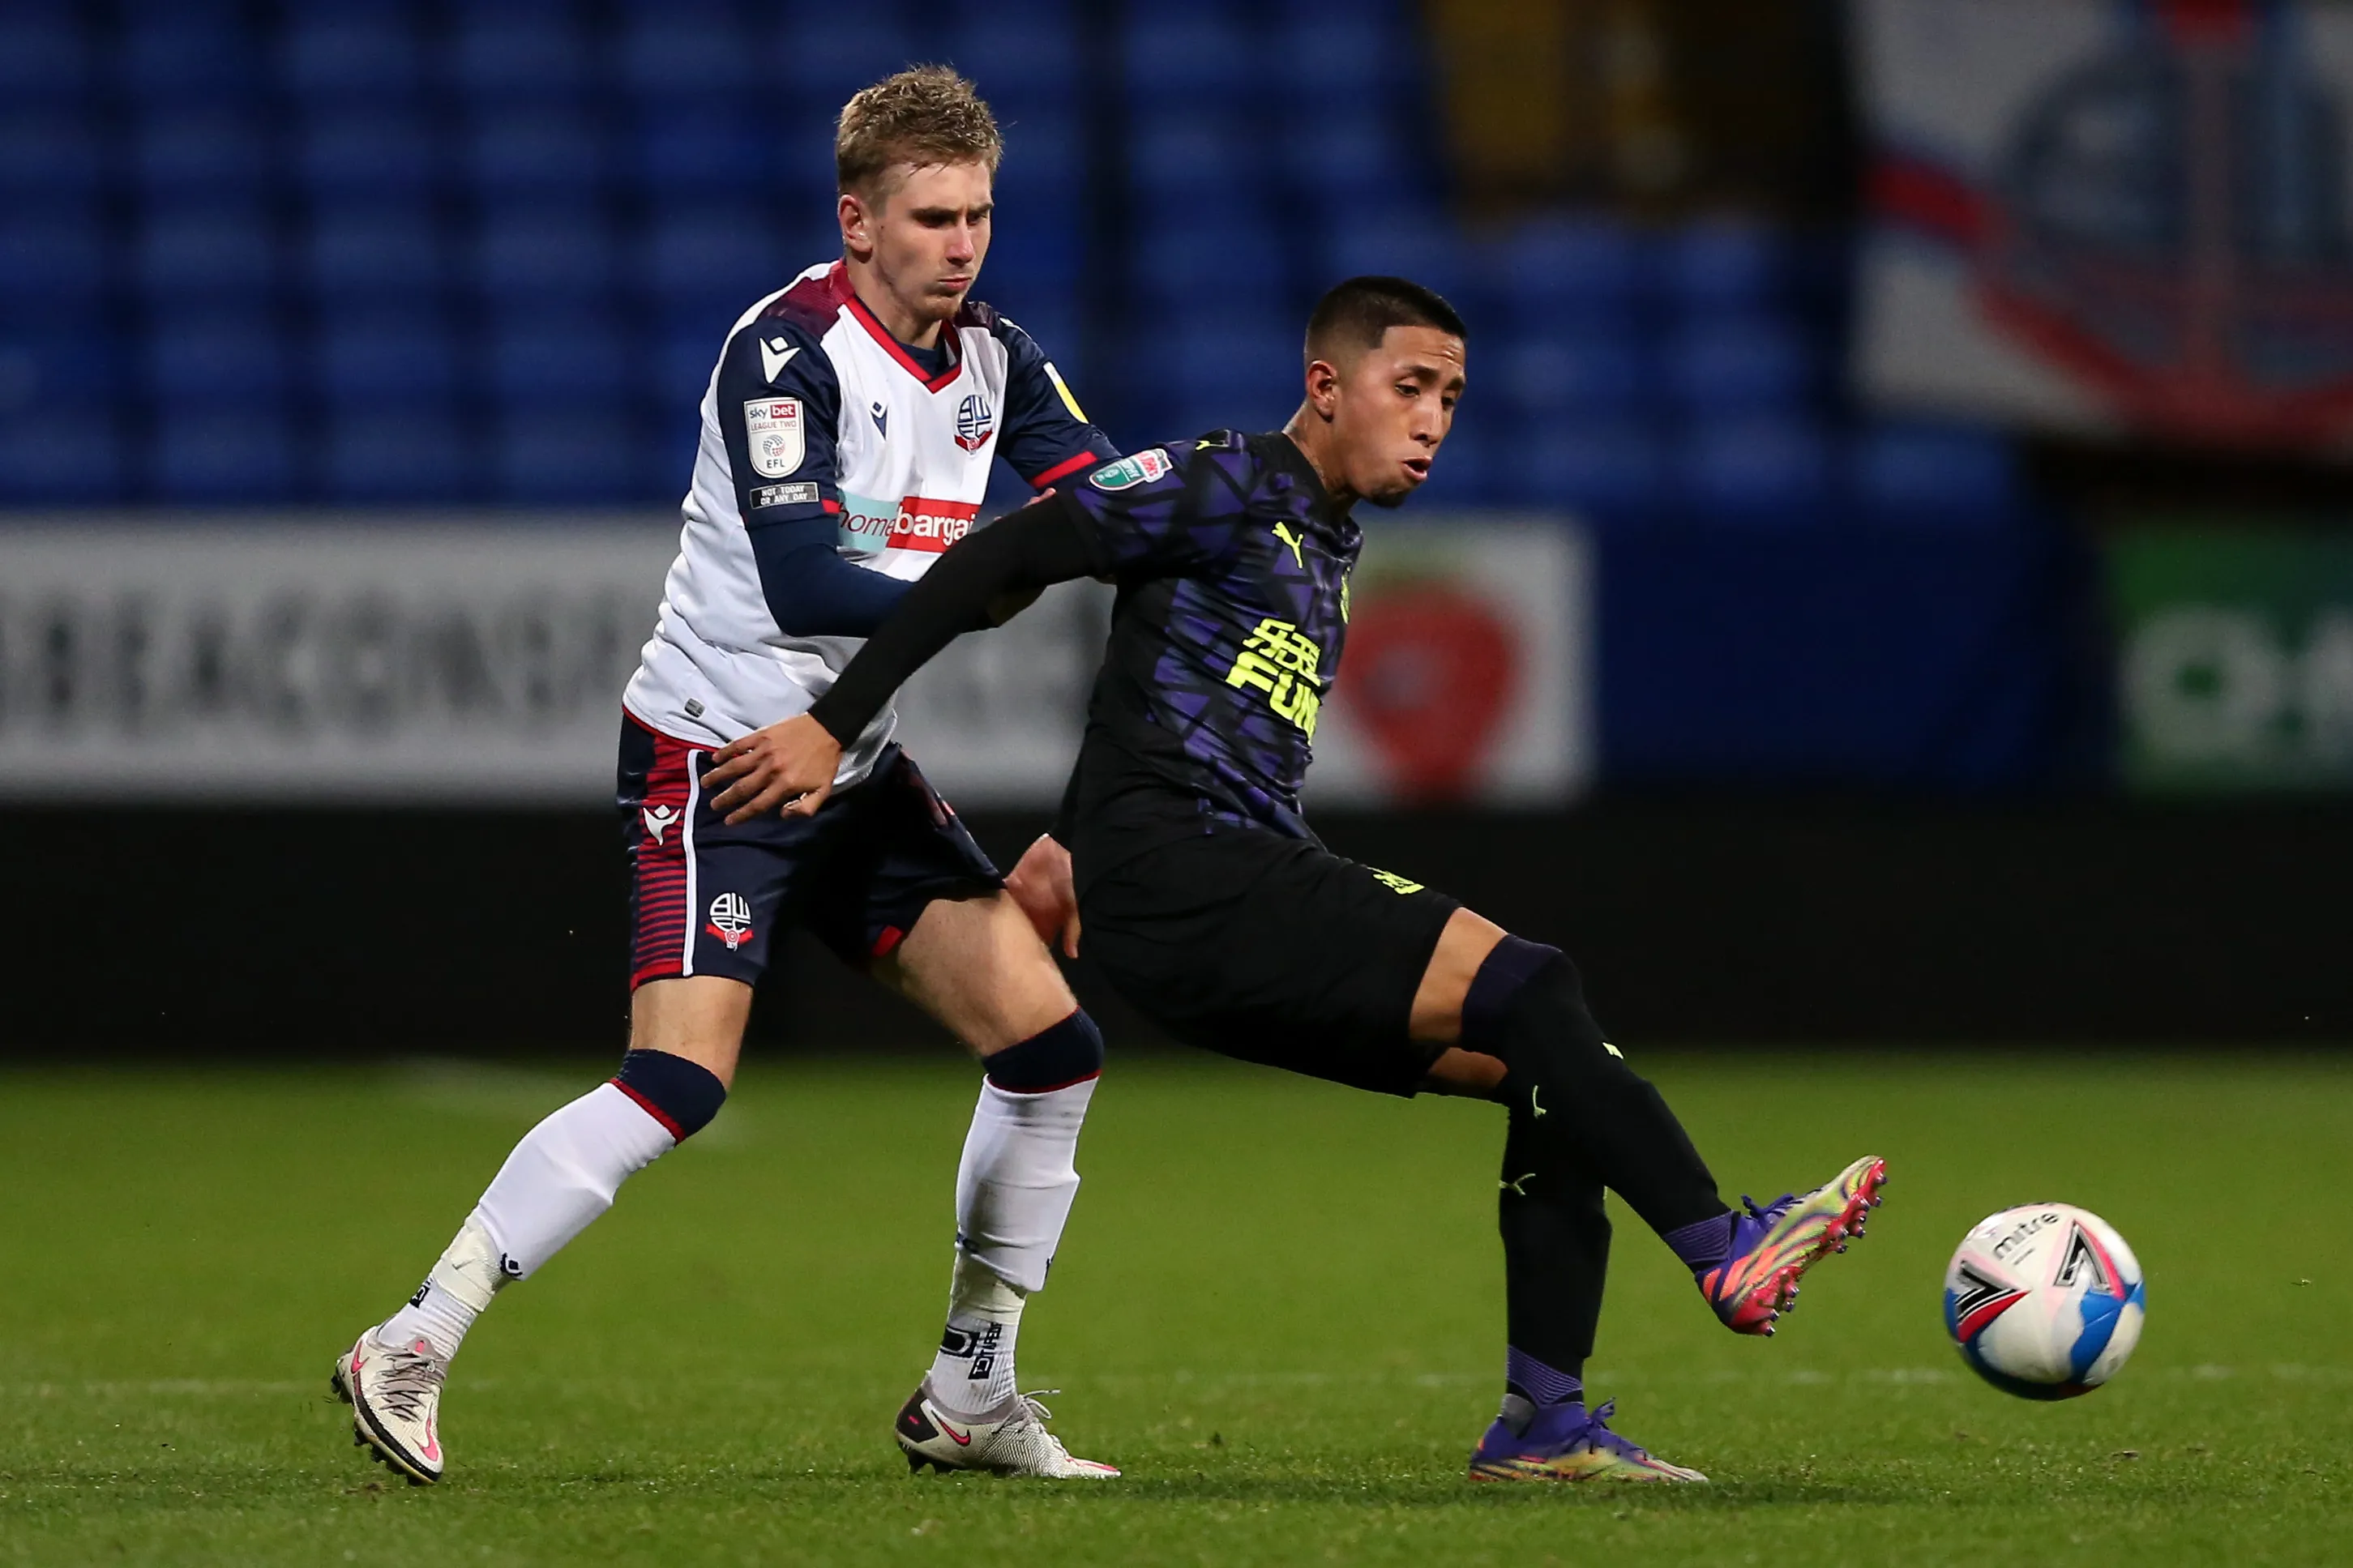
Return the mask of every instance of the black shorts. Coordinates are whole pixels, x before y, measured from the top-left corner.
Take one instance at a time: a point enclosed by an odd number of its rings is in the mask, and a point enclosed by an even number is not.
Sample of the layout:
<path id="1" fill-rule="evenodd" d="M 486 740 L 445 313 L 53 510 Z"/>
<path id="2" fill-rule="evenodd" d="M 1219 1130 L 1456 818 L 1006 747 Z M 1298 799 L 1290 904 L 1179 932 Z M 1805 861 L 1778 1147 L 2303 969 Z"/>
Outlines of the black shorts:
<path id="1" fill-rule="evenodd" d="M 1002 888 L 1001 877 L 954 813 L 896 744 L 884 749 L 868 779 L 831 795 L 813 816 L 765 815 L 731 827 L 712 809 L 698 779 L 711 765 L 711 749 L 658 732 L 625 713 L 616 791 L 630 863 L 631 984 L 691 974 L 715 974 L 754 984 L 769 962 L 774 938 L 786 924 L 799 922 L 853 967 L 890 952 L 933 900 L 985 893 Z"/>
<path id="2" fill-rule="evenodd" d="M 1094 876 L 1082 894 L 1083 951 L 1128 1002 L 1187 1045 L 1360 1088 L 1410 1096 L 1442 1047 L 1411 1041 L 1409 1029 L 1412 1000 L 1457 901 L 1407 879 L 1339 858 L 1313 843 L 1259 829 L 1221 827 L 1143 851 Z"/>

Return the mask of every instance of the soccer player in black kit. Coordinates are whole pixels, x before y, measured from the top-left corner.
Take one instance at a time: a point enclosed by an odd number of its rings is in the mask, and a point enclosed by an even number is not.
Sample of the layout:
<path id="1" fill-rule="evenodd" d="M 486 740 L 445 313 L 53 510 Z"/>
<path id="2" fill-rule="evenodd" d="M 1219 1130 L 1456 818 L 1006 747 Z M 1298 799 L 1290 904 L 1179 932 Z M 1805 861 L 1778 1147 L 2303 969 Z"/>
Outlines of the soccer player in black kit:
<path id="1" fill-rule="evenodd" d="M 1303 820 L 1298 801 L 1320 705 L 1338 672 L 1360 540 L 1355 505 L 1398 506 L 1428 477 L 1465 384 L 1465 327 L 1445 300 L 1402 279 L 1368 277 L 1336 285 L 1315 308 L 1305 339 L 1305 401 L 1282 432 L 1219 432 L 1126 456 L 957 543 L 921 579 L 810 711 L 720 749 L 705 784 L 722 812 L 811 811 L 825 799 L 840 750 L 907 677 L 1004 595 L 1082 576 L 1111 578 L 1119 592 L 1080 759 L 1061 818 L 1015 874 L 1033 918 L 1072 947 L 1082 916 L 1089 952 L 1124 998 L 1188 1044 L 1367 1089 L 1479 1095 L 1507 1110 L 1499 1220 L 1505 1252 L 1508 1340 L 1503 1409 L 1471 1457 L 1472 1479 L 1704 1480 L 1609 1430 L 1609 1404 L 1588 1410 L 1580 1378 L 1599 1319 L 1610 1234 L 1603 1189 L 1615 1189 L 1691 1269 L 1704 1300 L 1733 1331 L 1769 1335 L 1808 1268 L 1859 1234 L 1886 1177 L 1883 1161 L 1866 1156 L 1813 1192 L 1734 1212 L 1658 1090 L 1632 1071 L 1588 1011 L 1577 971 L 1559 951 L 1508 933 L 1437 891 L 1330 854 Z"/>

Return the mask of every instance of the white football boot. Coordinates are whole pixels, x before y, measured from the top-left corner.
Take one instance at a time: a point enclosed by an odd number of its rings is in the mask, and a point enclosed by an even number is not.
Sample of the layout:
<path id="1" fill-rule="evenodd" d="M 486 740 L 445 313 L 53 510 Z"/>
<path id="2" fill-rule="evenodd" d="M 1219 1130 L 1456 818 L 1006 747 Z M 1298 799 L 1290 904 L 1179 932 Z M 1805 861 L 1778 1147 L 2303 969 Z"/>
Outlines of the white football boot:
<path id="1" fill-rule="evenodd" d="M 991 1417 L 970 1421 L 945 1414 L 934 1401 L 928 1375 L 897 1416 L 893 1433 L 913 1472 L 920 1473 L 927 1463 L 941 1471 L 975 1470 L 1007 1476 L 1059 1479 L 1112 1479 L 1122 1473 L 1110 1464 L 1073 1458 L 1043 1424 L 1050 1413 L 1032 1396 L 1019 1394 Z"/>
<path id="2" fill-rule="evenodd" d="M 383 1344 L 373 1329 L 363 1332 L 351 1350 L 338 1359 L 330 1384 L 336 1396 L 353 1406 L 354 1445 L 372 1448 L 374 1456 L 417 1486 L 435 1482 L 443 1476 L 443 1452 L 438 1438 L 438 1408 L 449 1363 L 420 1338 L 408 1347 Z"/>

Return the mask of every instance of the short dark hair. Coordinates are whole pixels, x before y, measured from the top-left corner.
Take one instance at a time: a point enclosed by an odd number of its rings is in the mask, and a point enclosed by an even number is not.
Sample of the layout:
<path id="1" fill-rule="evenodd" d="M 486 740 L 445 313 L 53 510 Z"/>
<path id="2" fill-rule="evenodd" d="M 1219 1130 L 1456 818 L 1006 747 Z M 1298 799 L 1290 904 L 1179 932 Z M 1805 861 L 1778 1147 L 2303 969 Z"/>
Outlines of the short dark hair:
<path id="1" fill-rule="evenodd" d="M 1392 276 L 1371 275 L 1351 278 L 1333 287 L 1320 300 L 1310 317 L 1305 340 L 1306 359 L 1334 361 L 1338 351 L 1376 349 L 1391 327 L 1430 327 L 1467 341 L 1467 330 L 1460 314 L 1438 292 L 1405 279 Z"/>

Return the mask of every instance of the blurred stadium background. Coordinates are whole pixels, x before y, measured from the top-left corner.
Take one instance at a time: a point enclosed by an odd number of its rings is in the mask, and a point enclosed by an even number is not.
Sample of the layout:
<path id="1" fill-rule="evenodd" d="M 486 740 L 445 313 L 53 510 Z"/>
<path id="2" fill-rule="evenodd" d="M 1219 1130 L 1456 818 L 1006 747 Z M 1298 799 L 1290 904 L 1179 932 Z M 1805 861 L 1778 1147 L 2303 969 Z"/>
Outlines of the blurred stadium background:
<path id="1" fill-rule="evenodd" d="M 1473 323 L 1473 388 L 1435 479 L 1367 561 L 1368 602 L 1311 803 L 1336 847 L 1438 884 L 1581 955 L 1620 1033 L 1656 1040 L 2342 1040 L 2353 1024 L 2336 871 L 2353 851 L 2352 232 L 2347 221 L 2346 23 L 2321 6 L 1597 0 L 1289 0 L 1156 7 L 1060 0 L 494 0 L 11 1 L 0 9 L 0 804 L 10 950 L 32 976 L 0 1030 L 11 1048 L 597 1048 L 619 1039 L 620 862 L 606 813 L 616 692 L 650 622 L 707 371 L 729 321 L 792 271 L 834 252 L 828 123 L 849 91 L 909 59 L 947 58 L 975 76 L 1009 129 L 997 236 L 978 292 L 1034 331 L 1123 446 L 1285 415 L 1304 305 L 1340 275 L 1395 269 L 1445 289 Z M 1000 640 L 971 639 L 908 705 L 905 735 L 998 852 L 1015 853 L 1057 795 L 1102 605 L 1073 594 Z M 830 1045 L 919 1037 L 915 1021 L 802 954 L 763 1012 L 768 1035 Z"/>

